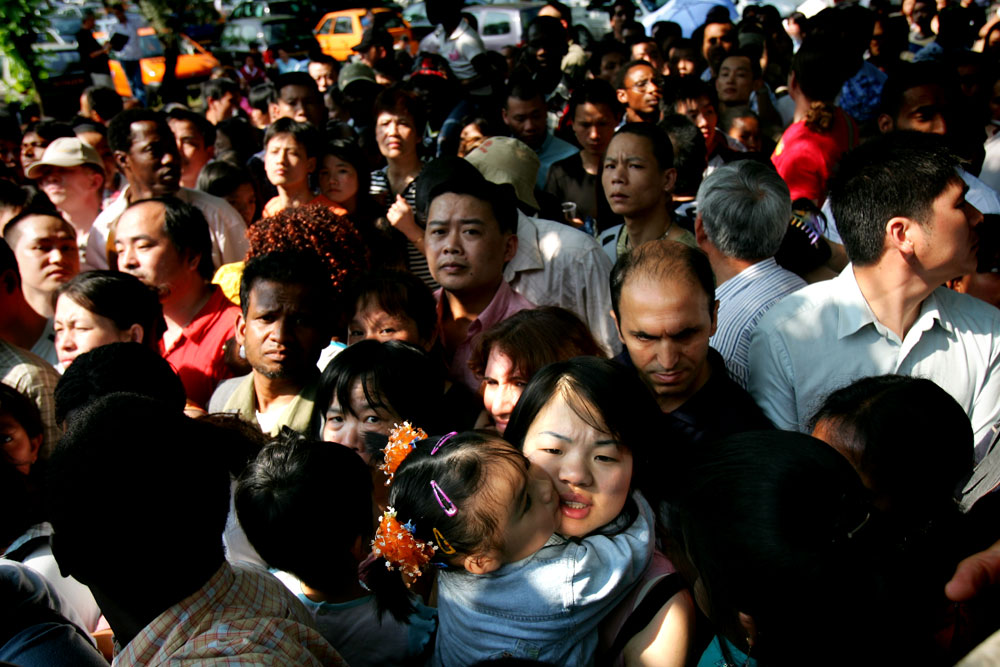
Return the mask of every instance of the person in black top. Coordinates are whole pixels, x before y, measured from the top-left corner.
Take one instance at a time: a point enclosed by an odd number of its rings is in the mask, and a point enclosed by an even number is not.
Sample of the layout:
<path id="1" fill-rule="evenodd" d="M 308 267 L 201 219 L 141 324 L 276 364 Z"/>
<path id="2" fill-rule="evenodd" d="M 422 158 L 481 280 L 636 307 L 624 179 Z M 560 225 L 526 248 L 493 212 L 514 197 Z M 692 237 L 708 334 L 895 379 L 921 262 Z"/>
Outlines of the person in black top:
<path id="1" fill-rule="evenodd" d="M 90 74 L 93 85 L 113 87 L 112 79 L 110 74 L 108 54 L 111 48 L 110 40 L 102 47 L 92 35 L 96 21 L 96 16 L 93 11 L 87 10 L 82 16 L 80 29 L 75 35 L 81 62 L 85 71 Z"/>

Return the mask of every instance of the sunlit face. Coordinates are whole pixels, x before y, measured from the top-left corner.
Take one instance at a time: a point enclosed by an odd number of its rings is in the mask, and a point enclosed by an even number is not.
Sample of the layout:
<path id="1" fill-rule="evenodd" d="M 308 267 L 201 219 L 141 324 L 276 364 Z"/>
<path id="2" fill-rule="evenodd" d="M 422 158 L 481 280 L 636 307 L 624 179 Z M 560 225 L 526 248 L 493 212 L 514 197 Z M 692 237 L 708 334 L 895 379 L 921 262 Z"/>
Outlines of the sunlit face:
<path id="1" fill-rule="evenodd" d="M 556 530 L 558 522 L 558 500 L 551 477 L 539 466 L 532 464 L 526 469 L 500 471 L 488 477 L 487 488 L 482 492 L 494 498 L 505 499 L 499 504 L 497 517 L 498 534 L 503 535 L 503 543 L 497 555 L 501 564 L 515 562 L 532 555 L 541 549 Z"/>
<path id="2" fill-rule="evenodd" d="M 145 284 L 156 289 L 162 301 L 167 301 L 176 292 L 185 293 L 184 286 L 190 283 L 197 270 L 197 257 L 191 258 L 182 255 L 166 233 L 165 226 L 165 208 L 160 202 L 143 202 L 127 209 L 120 218 L 116 229 L 115 246 L 118 262 L 118 270 L 133 275 Z"/>
<path id="3" fill-rule="evenodd" d="M 22 220 L 17 227 L 17 239 L 13 248 L 24 289 L 47 293 L 53 292 L 61 285 L 73 278 L 79 271 L 79 251 L 75 233 L 64 220 L 48 215 L 32 215 Z"/>
<path id="4" fill-rule="evenodd" d="M 617 91 L 618 100 L 626 105 L 630 111 L 648 120 L 657 120 L 659 115 L 659 105 L 662 95 L 657 80 L 657 72 L 647 64 L 634 65 L 627 73 L 623 81 L 623 88 Z"/>
<path id="5" fill-rule="evenodd" d="M 224 198 L 239 213 L 248 226 L 252 223 L 256 214 L 257 200 L 256 193 L 252 184 L 247 182 L 241 184 Z"/>
<path id="6" fill-rule="evenodd" d="M 636 276 L 623 284 L 619 305 L 619 335 L 640 375 L 656 396 L 661 409 L 668 413 L 680 406 L 707 382 L 711 372 L 708 357 L 709 340 L 716 328 L 716 305 L 710 307 L 703 289 L 685 277 L 665 278 L 652 280 L 644 276 Z"/>
<path id="7" fill-rule="evenodd" d="M 138 331 L 119 329 L 112 320 L 92 312 L 76 302 L 70 296 L 63 294 L 57 300 L 54 318 L 55 347 L 59 361 L 64 367 L 68 367 L 76 357 L 98 347 L 117 342 L 142 341 L 143 330 L 137 325 Z"/>
<path id="8" fill-rule="evenodd" d="M 523 448 L 524 454 L 553 478 L 559 498 L 559 525 L 557 531 L 564 536 L 583 537 L 611 522 L 620 514 L 628 498 L 632 476 L 632 454 L 610 434 L 588 423 L 575 412 L 562 393 L 557 393 L 539 412 L 526 432 Z"/>
<path id="9" fill-rule="evenodd" d="M 947 96 L 942 87 L 938 85 L 927 84 L 915 86 L 905 91 L 903 95 L 899 113 L 894 121 L 894 129 L 903 130 L 909 130 L 944 135 L 947 131 L 947 124 L 945 116 L 945 111 L 947 107 Z"/>
<path id="10" fill-rule="evenodd" d="M 659 49 L 654 41 L 640 42 L 632 45 L 631 60 L 643 60 L 651 64 L 658 74 L 663 68 L 663 59 Z"/>
<path id="11" fill-rule="evenodd" d="M 525 388 L 528 380 L 515 366 L 511 358 L 494 346 L 490 351 L 484 372 L 483 385 L 483 400 L 485 409 L 489 412 L 498 431 L 503 436 L 512 412 Z"/>
<path id="12" fill-rule="evenodd" d="M 458 152 L 458 157 L 464 157 L 470 153 L 482 143 L 487 138 L 483 133 L 478 125 L 474 123 L 470 123 L 462 129 L 460 136 L 460 142 Z"/>
<path id="13" fill-rule="evenodd" d="M 40 434 L 30 439 L 22 425 L 8 414 L 0 413 L 0 443 L 5 458 L 21 473 L 27 475 L 30 471 L 32 465 L 37 458 L 37 454 L 42 442 L 43 436 Z"/>
<path id="14" fill-rule="evenodd" d="M 573 119 L 572 128 L 577 140 L 585 152 L 598 157 L 602 156 L 606 150 L 615 132 L 616 120 L 612 110 L 605 104 L 593 104 L 588 102 L 577 106 Z"/>
<path id="15" fill-rule="evenodd" d="M 376 119 L 375 135 L 377 144 L 382 155 L 388 160 L 393 160 L 416 153 L 418 139 L 414 119 L 407 113 L 399 113 L 381 112 Z"/>
<path id="16" fill-rule="evenodd" d="M 54 205 L 61 209 L 79 206 L 83 203 L 91 202 L 98 198 L 98 205 L 104 178 L 93 169 L 84 166 L 64 167 L 52 166 L 45 168 L 42 176 L 38 180 L 39 186 Z"/>
<path id="17" fill-rule="evenodd" d="M 310 62 L 307 68 L 309 75 L 315 80 L 320 93 L 322 93 L 332 86 L 336 85 L 336 78 L 333 67 L 330 63 L 316 62 Z"/>
<path id="18" fill-rule="evenodd" d="M 33 164 L 41 159 L 43 155 L 46 143 L 36 132 L 32 131 L 24 134 L 21 141 L 20 154 L 21 167 L 26 171 Z"/>
<path id="19" fill-rule="evenodd" d="M 181 162 L 181 176 L 184 183 L 193 185 L 205 164 L 211 159 L 213 152 L 211 146 L 206 146 L 204 137 L 192 121 L 177 119 L 169 119 L 168 123 L 173 134 L 176 142 Z"/>
<path id="20" fill-rule="evenodd" d="M 602 184 L 612 211 L 627 218 L 641 217 L 661 208 L 665 210 L 666 200 L 674 182 L 675 174 L 674 169 L 662 170 L 653 154 L 649 141 L 644 137 L 629 133 L 620 133 L 612 139 L 604 159 L 602 171 Z"/>
<path id="21" fill-rule="evenodd" d="M 935 277 L 936 284 L 976 271 L 979 237 L 974 227 L 983 221 L 983 215 L 965 199 L 967 188 L 963 181 L 957 180 L 950 184 L 933 202 L 928 223 L 912 226 L 912 246 L 914 254 L 922 269 Z M 943 276 L 940 280 L 936 281 L 936 276 Z"/>
<path id="22" fill-rule="evenodd" d="M 323 159 L 318 172 L 318 183 L 321 193 L 332 201 L 342 206 L 350 213 L 356 210 L 358 190 L 358 175 L 356 169 L 349 163 L 334 155 L 327 154 Z"/>
<path id="23" fill-rule="evenodd" d="M 334 396 L 326 412 L 323 433 L 323 440 L 341 444 L 357 452 L 366 463 L 370 462 L 370 457 L 365 444 L 365 434 L 370 433 L 388 436 L 395 423 L 401 421 L 401 417 L 378 397 L 366 397 L 362 380 L 358 378 L 350 391 L 350 406 L 340 406 L 338 399 Z"/>
<path id="24" fill-rule="evenodd" d="M 728 104 L 746 104 L 750 99 L 754 83 L 750 60 L 747 56 L 728 56 L 721 64 L 716 81 L 716 88 L 720 102 Z"/>
<path id="25" fill-rule="evenodd" d="M 370 299 L 364 302 L 358 302 L 356 310 L 350 321 L 348 328 L 348 346 L 366 339 L 372 339 L 384 342 L 391 340 L 397 340 L 410 343 L 424 347 L 426 342 L 421 339 L 416 321 L 404 314 L 391 314 L 387 312 L 377 303 Z"/>
<path id="26" fill-rule="evenodd" d="M 286 133 L 274 135 L 267 144 L 265 156 L 265 171 L 269 181 L 274 185 L 289 189 L 308 188 L 308 176 L 315 168 L 316 160 L 308 155 L 307 148 L 297 141 L 293 134 Z"/>
<path id="27" fill-rule="evenodd" d="M 168 127 L 161 128 L 155 121 L 136 121 L 131 124 L 131 145 L 128 151 L 116 153 L 119 164 L 130 185 L 133 196 L 139 199 L 164 196 L 176 193 L 180 186 L 180 158 L 174 138 Z"/>
<path id="28" fill-rule="evenodd" d="M 547 133 L 547 114 L 544 99 L 539 95 L 530 100 L 522 100 L 515 97 L 508 97 L 506 106 L 502 111 L 503 119 L 513 136 L 534 149 L 539 148 L 544 141 Z"/>
<path id="29" fill-rule="evenodd" d="M 734 31 L 735 26 L 730 23 L 710 23 L 705 26 L 703 36 L 703 56 L 708 62 L 712 62 L 713 56 L 717 57 L 720 51 L 731 51 L 735 45 L 734 35 L 729 34 Z"/>

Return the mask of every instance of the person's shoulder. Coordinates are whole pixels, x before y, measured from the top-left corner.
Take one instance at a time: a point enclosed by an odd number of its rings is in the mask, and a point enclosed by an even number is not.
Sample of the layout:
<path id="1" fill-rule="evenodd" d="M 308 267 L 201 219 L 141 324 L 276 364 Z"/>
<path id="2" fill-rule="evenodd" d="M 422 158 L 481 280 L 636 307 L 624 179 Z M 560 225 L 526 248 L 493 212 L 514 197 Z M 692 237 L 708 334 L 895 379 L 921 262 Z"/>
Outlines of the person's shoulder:
<path id="1" fill-rule="evenodd" d="M 11 373 L 36 377 L 60 378 L 58 372 L 45 360 L 28 350 L 19 347 L 0 339 L 0 372 L 4 380 Z"/>
<path id="2" fill-rule="evenodd" d="M 807 320 L 812 321 L 812 317 L 818 317 L 820 312 L 837 305 L 843 290 L 838 284 L 838 277 L 804 286 L 779 300 L 764 314 L 757 329 L 766 330 L 778 330 L 792 322 Z"/>
<path id="3" fill-rule="evenodd" d="M 210 399 L 208 408 L 210 413 L 219 412 L 223 412 L 227 401 L 236 391 L 242 383 L 252 379 L 252 373 L 249 374 L 227 379 L 221 382 L 214 391 Z"/>
<path id="4" fill-rule="evenodd" d="M 567 252 L 579 253 L 599 250 L 601 246 L 594 237 L 580 230 L 560 222 L 542 218 L 527 216 L 538 232 L 539 246 L 548 259 L 549 255 L 555 257 Z"/>
<path id="5" fill-rule="evenodd" d="M 958 326 L 960 330 L 968 330 L 972 333 L 988 333 L 1000 341 L 1000 309 L 978 298 L 952 290 L 945 286 L 941 286 L 934 291 L 933 295 L 944 317 L 951 323 Z"/>

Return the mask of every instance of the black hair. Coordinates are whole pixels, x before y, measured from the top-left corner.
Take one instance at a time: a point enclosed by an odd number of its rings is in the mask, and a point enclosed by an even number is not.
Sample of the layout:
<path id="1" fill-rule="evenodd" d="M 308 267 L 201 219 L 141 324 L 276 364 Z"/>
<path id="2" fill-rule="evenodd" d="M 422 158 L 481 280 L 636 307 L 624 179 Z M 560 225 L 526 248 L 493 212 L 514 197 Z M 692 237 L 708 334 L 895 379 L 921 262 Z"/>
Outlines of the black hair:
<path id="1" fill-rule="evenodd" d="M 212 255 L 212 241 L 207 221 L 199 208 L 174 196 L 164 196 L 134 201 L 130 203 L 126 210 L 142 204 L 155 203 L 164 206 L 164 232 L 170 240 L 179 254 L 188 257 L 199 256 L 197 271 L 204 280 L 211 280 L 216 269 Z"/>
<path id="2" fill-rule="evenodd" d="M 123 331 L 128 329 L 134 324 L 139 324 L 143 331 L 142 344 L 159 353 L 159 341 L 166 327 L 162 312 L 162 307 L 156 290 L 148 286 L 131 274 L 107 270 L 94 270 L 81 273 L 58 287 L 53 296 L 54 302 L 64 295 L 88 311 L 111 320 L 117 329 Z"/>
<path id="3" fill-rule="evenodd" d="M 417 181 L 416 201 L 418 212 L 421 216 L 427 215 L 432 201 L 439 195 L 449 193 L 472 196 L 489 204 L 502 234 L 515 234 L 517 230 L 517 198 L 513 186 L 506 184 L 495 184 L 487 181 L 477 169 L 465 159 L 456 157 L 444 157 L 433 160 L 426 165 Z"/>
<path id="4" fill-rule="evenodd" d="M 381 113 L 397 114 L 404 112 L 412 118 L 414 125 L 414 130 L 418 139 L 423 136 L 426 119 L 426 109 L 415 94 L 408 90 L 401 84 L 395 84 L 382 90 L 377 96 L 374 101 L 372 117 L 376 120 Z"/>
<path id="5" fill-rule="evenodd" d="M 829 394 L 809 424 L 813 429 L 821 420 L 835 441 L 834 446 L 854 465 L 876 497 L 886 500 L 880 507 L 894 514 L 921 517 L 959 511 L 954 496 L 956 488 L 967 478 L 975 464 L 973 431 L 967 413 L 950 395 L 931 380 L 899 375 L 885 375 L 861 379 Z"/>
<path id="6" fill-rule="evenodd" d="M 41 120 L 28 124 L 24 131 L 25 135 L 29 133 L 35 133 L 47 144 L 59 138 L 74 138 L 75 134 L 71 125 L 65 122 L 49 120 Z"/>
<path id="7" fill-rule="evenodd" d="M 270 141 L 278 135 L 289 134 L 303 147 L 310 158 L 317 156 L 317 151 L 321 144 L 321 135 L 311 123 L 298 121 L 288 117 L 282 117 L 270 124 L 265 132 L 263 144 L 265 151 Z"/>
<path id="8" fill-rule="evenodd" d="M 221 121 L 215 125 L 215 155 L 217 159 L 228 151 L 236 154 L 236 158 L 239 166 L 245 166 L 251 157 L 260 147 L 260 131 L 243 118 L 234 117 Z"/>
<path id="9" fill-rule="evenodd" d="M 943 89 L 948 90 L 946 74 L 945 70 L 940 64 L 932 62 L 906 63 L 904 62 L 895 67 L 882 88 L 879 106 L 879 114 L 884 114 L 888 116 L 895 122 L 902 108 L 904 95 L 908 90 L 921 86 L 939 86 Z"/>
<path id="10" fill-rule="evenodd" d="M 664 280 L 678 277 L 699 286 L 705 295 L 709 312 L 714 312 L 715 296 L 715 278 L 709 261 L 705 253 L 698 249 L 676 241 L 664 240 L 657 240 L 644 243 L 618 258 L 610 275 L 610 289 L 613 311 L 618 322 L 622 322 L 619 308 L 622 289 L 633 273 L 656 280 Z"/>
<path id="11" fill-rule="evenodd" d="M 256 192 L 256 183 L 250 171 L 245 167 L 239 167 L 223 160 L 216 159 L 205 164 L 200 173 L 197 182 L 197 189 L 212 195 L 223 198 L 232 194 L 240 185 L 251 184 Z"/>
<path id="12" fill-rule="evenodd" d="M 319 91 L 316 81 L 306 72 L 287 72 L 278 76 L 275 80 L 275 85 L 276 97 L 280 97 L 282 89 L 289 86 L 300 86 L 306 88 L 319 99 Z"/>
<path id="13" fill-rule="evenodd" d="M 748 59 L 750 66 L 753 81 L 761 80 L 763 73 L 760 64 L 761 48 L 748 45 L 737 48 L 732 52 L 728 53 L 723 60 L 733 57 L 743 57 Z"/>
<path id="14" fill-rule="evenodd" d="M 277 90 L 272 82 L 266 82 L 257 85 L 250 89 L 248 96 L 248 102 L 251 107 L 266 114 L 269 112 L 269 106 L 275 102 L 277 98 Z"/>
<path id="15" fill-rule="evenodd" d="M 13 141 L 19 144 L 22 137 L 22 133 L 20 125 L 15 116 L 5 110 L 0 110 L 0 139 L 4 139 Z"/>
<path id="16" fill-rule="evenodd" d="M 20 236 L 18 228 L 22 222 L 29 218 L 41 216 L 55 218 L 60 222 L 64 230 L 74 231 L 72 235 L 75 239 L 75 232 L 69 222 L 64 219 L 58 211 L 51 207 L 51 202 L 44 196 L 33 198 L 32 205 L 26 207 L 8 221 L 3 230 L 3 237 L 12 248 L 16 247 Z"/>
<path id="17" fill-rule="evenodd" d="M 172 109 L 168 114 L 168 120 L 176 120 L 190 122 L 202 136 L 205 149 L 214 146 L 216 138 L 216 128 L 203 116 L 183 107 L 178 106 Z"/>
<path id="18" fill-rule="evenodd" d="M 591 51 L 591 55 L 588 59 L 586 65 L 587 69 L 594 78 L 598 77 L 601 73 L 601 68 L 603 59 L 605 55 L 616 53 L 622 56 L 623 63 L 628 60 L 629 54 L 625 46 L 619 42 L 615 41 L 600 41 L 595 44 Z"/>
<path id="19" fill-rule="evenodd" d="M 60 378 L 54 392 L 56 419 L 61 423 L 79 409 L 102 396 L 118 392 L 126 392 L 150 397 L 166 403 L 179 412 L 183 410 L 186 402 L 185 388 L 170 365 L 159 353 L 142 344 L 131 342 L 122 342 L 101 346 L 77 357 Z"/>
<path id="20" fill-rule="evenodd" d="M 718 110 L 719 106 L 717 94 L 715 87 L 695 77 L 683 77 L 673 79 L 672 85 L 665 87 L 663 91 L 664 95 L 661 105 L 671 112 L 678 113 L 677 108 L 680 103 L 688 101 L 693 101 L 703 97 L 709 100 L 714 109 Z"/>
<path id="21" fill-rule="evenodd" d="M 677 174 L 674 191 L 678 195 L 695 195 L 702 181 L 704 171 L 707 167 L 707 152 L 704 138 L 699 129 L 685 114 L 668 114 L 657 124 L 670 138 L 674 154 L 674 164 Z"/>
<path id="22" fill-rule="evenodd" d="M 136 108 L 126 109 L 112 118 L 108 124 L 107 135 L 109 146 L 112 151 L 129 152 L 132 144 L 132 124 L 142 122 L 153 122 L 162 136 L 173 136 L 164 113 L 144 108 L 138 107 Z"/>
<path id="23" fill-rule="evenodd" d="M 512 75 L 508 83 L 504 96 L 503 103 L 503 107 L 507 108 L 508 100 L 512 98 L 523 101 L 529 101 L 541 98 L 544 102 L 544 95 L 538 83 L 521 72 L 516 75 Z"/>
<path id="24" fill-rule="evenodd" d="M 422 280 L 410 272 L 389 270 L 377 270 L 363 275 L 352 285 L 346 302 L 351 309 L 351 315 L 362 304 L 373 303 L 391 315 L 408 317 L 416 323 L 418 333 L 423 342 L 431 342 L 437 327 L 436 301 L 431 291 Z"/>
<path id="25" fill-rule="evenodd" d="M 566 21 L 568 25 L 572 25 L 573 21 L 571 9 L 565 4 L 559 0 L 546 0 L 546 6 L 551 6 L 559 13 L 560 19 Z"/>
<path id="26" fill-rule="evenodd" d="M 12 293 L 14 289 L 21 290 L 21 284 L 19 270 L 15 255 L 7 242 L 2 238 L 0 238 L 0 275 L 11 272 L 10 277 L 13 282 L 0 284 L 0 289 L 6 290 L 8 293 Z"/>
<path id="27" fill-rule="evenodd" d="M 514 409 L 503 437 L 522 451 L 528 430 L 541 410 L 558 394 L 579 418 L 598 431 L 611 434 L 619 445 L 632 453 L 633 463 L 631 489 L 640 489 L 651 503 L 656 503 L 658 482 L 650 467 L 656 458 L 654 449 L 662 445 L 656 437 L 662 415 L 655 398 L 634 369 L 611 360 L 596 357 L 583 356 L 546 365 L 531 378 Z M 626 527 L 635 519 L 637 509 L 632 503 L 625 503 Z"/>
<path id="28" fill-rule="evenodd" d="M 409 421 L 435 433 L 444 427 L 439 406 L 444 392 L 444 377 L 439 364 L 420 348 L 401 341 L 388 341 L 364 340 L 351 345 L 336 356 L 324 369 L 316 394 L 315 409 L 324 415 L 335 398 L 344 412 L 351 413 L 351 396 L 355 383 L 360 381 L 365 398 L 369 405 L 383 407 L 399 416 L 399 422 Z"/>
<path id="29" fill-rule="evenodd" d="M 886 235 L 885 224 L 893 217 L 902 216 L 924 223 L 929 221 L 934 200 L 951 184 L 962 182 L 956 170 L 960 163 L 943 138 L 932 134 L 909 131 L 895 131 L 872 139 L 846 154 L 830 182 L 830 199 L 833 212 L 848 257 L 855 266 L 871 266 L 882 257 Z"/>
<path id="30" fill-rule="evenodd" d="M 616 120 L 620 119 L 623 111 L 622 104 L 618 101 L 616 93 L 612 86 L 602 79 L 592 79 L 585 81 L 573 90 L 568 103 L 567 119 L 573 120 L 577 109 L 581 104 L 605 105 L 610 109 Z"/>
<path id="31" fill-rule="evenodd" d="M 338 139 L 324 143 L 317 155 L 320 163 L 328 156 L 333 156 L 351 165 L 355 170 L 357 176 L 358 186 L 357 198 L 360 206 L 361 201 L 369 196 L 371 176 L 367 156 L 356 141 Z M 318 164 L 317 171 L 322 168 L 322 164 Z"/>
<path id="32" fill-rule="evenodd" d="M 96 112 L 100 118 L 106 122 L 122 111 L 123 107 L 122 99 L 115 89 L 107 86 L 90 86 L 84 90 L 88 104 L 92 110 Z"/>
<path id="33" fill-rule="evenodd" d="M 792 58 L 791 71 L 794 75 L 796 84 L 811 102 L 811 107 L 805 119 L 806 127 L 814 131 L 828 132 L 832 130 L 834 119 L 833 113 L 834 101 L 845 83 L 857 70 L 849 68 L 850 59 L 841 57 L 842 44 L 829 37 L 814 36 L 806 38 Z"/>
<path id="34" fill-rule="evenodd" d="M 257 281 L 266 281 L 289 285 L 300 285 L 309 287 L 312 292 L 311 296 L 317 304 L 328 304 L 334 299 L 329 271 L 316 253 L 300 251 L 278 251 L 256 256 L 247 261 L 242 275 L 240 289 L 240 304 L 244 318 L 247 314 L 252 290 Z M 320 328 L 329 333 L 335 313 L 324 312 L 328 319 Z"/>
<path id="35" fill-rule="evenodd" d="M 641 122 L 631 122 L 625 124 L 616 131 L 615 137 L 626 134 L 642 137 L 648 141 L 653 155 L 659 169 L 663 171 L 673 168 L 674 164 L 673 148 L 668 136 L 657 124 Z"/>
<path id="36" fill-rule="evenodd" d="M 885 613 L 875 540 L 877 519 L 857 475 L 844 458 L 823 443 L 803 434 L 780 431 L 759 431 L 733 435 L 690 451 L 686 464 L 672 466 L 668 474 L 671 500 L 669 525 L 676 550 L 673 562 L 689 560 L 703 592 L 698 601 L 719 634 L 725 637 L 746 637 L 738 617 L 741 612 L 752 617 L 757 632 L 752 654 L 761 665 L 794 665 L 834 627 L 842 639 L 811 659 L 813 664 L 832 665 L 853 663 L 872 646 L 885 642 L 886 624 L 880 614 Z M 733 662 L 727 642 L 722 642 L 723 657 Z"/>
<path id="37" fill-rule="evenodd" d="M 241 476 L 234 494 L 235 507 L 240 523 L 252 545 L 270 567 L 290 572 L 311 588 L 333 595 L 350 588 L 357 580 L 358 563 L 352 551 L 359 537 L 365 553 L 375 531 L 372 494 L 373 487 L 368 468 L 357 454 L 348 448 L 312 440 L 286 427 L 260 451 Z M 325 525 L 317 526 L 316 515 L 336 518 Z"/>
<path id="38" fill-rule="evenodd" d="M 654 77 L 659 74 L 651 63 L 642 59 L 634 59 L 624 63 L 615 76 L 614 87 L 617 90 L 625 89 L 625 80 L 632 68 L 639 67 L 646 67 L 652 70 Z"/>
<path id="39" fill-rule="evenodd" d="M 218 100 L 223 98 L 227 93 L 231 93 L 235 97 L 239 97 L 241 92 L 238 84 L 232 80 L 226 77 L 217 77 L 219 78 L 209 79 L 202 84 L 202 93 L 205 100 Z"/>
<path id="40" fill-rule="evenodd" d="M 205 583 L 202 577 L 220 568 L 224 561 L 222 534 L 229 513 L 230 477 L 221 456 L 214 446 L 216 427 L 187 418 L 180 410 L 155 399 L 133 394 L 113 393 L 90 402 L 69 420 L 67 430 L 49 459 L 46 480 L 48 515 L 54 531 L 53 548 L 61 565 L 111 595 L 131 588 L 153 568 L 158 572 L 158 586 L 189 591 Z M 121 538 L 146 555 L 138 560 L 131 549 L 120 549 L 111 544 L 95 545 L 91 502 L 108 509 Z M 187 553 L 180 563 L 173 548 L 178 536 L 182 534 Z"/>
<path id="41" fill-rule="evenodd" d="M 334 58 L 324 53 L 313 53 L 310 57 L 310 63 L 317 63 L 330 65 L 337 69 L 340 67 L 340 63 Z"/>
<path id="42" fill-rule="evenodd" d="M 9 416 L 22 427 L 29 438 L 33 438 L 44 434 L 42 419 L 38 406 L 29 398 L 10 385 L 0 383 L 0 414 L 5 414 Z M 55 442 L 49 445 L 54 446 Z"/>

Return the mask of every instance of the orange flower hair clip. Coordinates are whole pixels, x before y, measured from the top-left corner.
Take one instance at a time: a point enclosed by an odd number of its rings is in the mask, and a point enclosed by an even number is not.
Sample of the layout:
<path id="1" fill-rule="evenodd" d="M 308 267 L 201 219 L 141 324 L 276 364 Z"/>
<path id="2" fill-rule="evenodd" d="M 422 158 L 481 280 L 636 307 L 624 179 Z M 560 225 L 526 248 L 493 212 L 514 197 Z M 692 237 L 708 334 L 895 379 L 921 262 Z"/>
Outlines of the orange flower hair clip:
<path id="1" fill-rule="evenodd" d="M 424 567 L 428 564 L 436 551 L 437 547 L 429 542 L 422 542 L 415 539 L 413 535 L 414 527 L 411 522 L 400 524 L 396 518 L 396 510 L 390 506 L 383 514 L 379 521 L 379 526 L 372 544 L 373 554 L 384 558 L 388 569 L 398 568 L 404 575 L 404 582 L 409 586 L 409 579 L 420 576 Z"/>
<path id="2" fill-rule="evenodd" d="M 387 475 L 386 486 L 391 483 L 396 470 L 401 463 L 414 448 L 417 441 L 427 439 L 428 435 L 421 428 L 415 428 L 407 421 L 400 425 L 396 424 L 390 433 L 388 443 L 384 450 L 384 462 L 378 466 Z"/>

